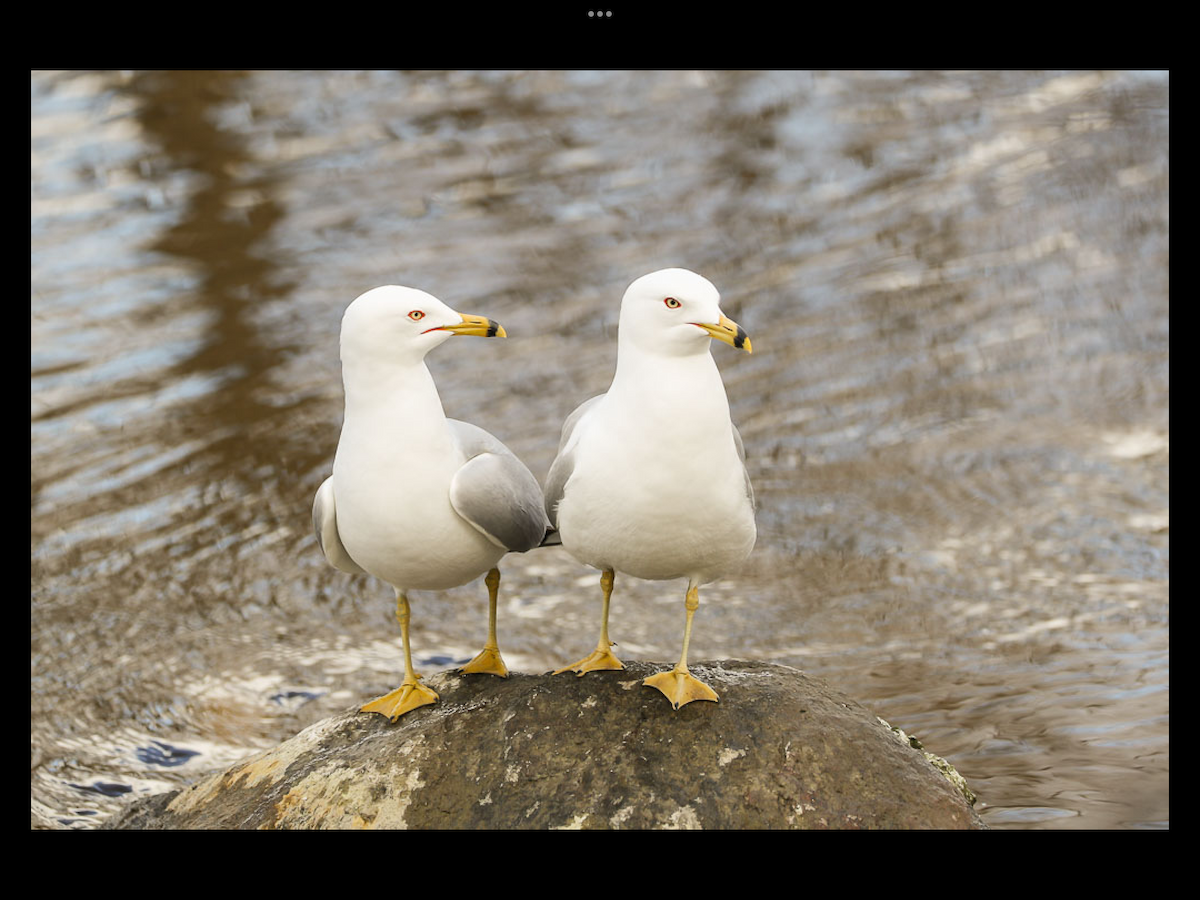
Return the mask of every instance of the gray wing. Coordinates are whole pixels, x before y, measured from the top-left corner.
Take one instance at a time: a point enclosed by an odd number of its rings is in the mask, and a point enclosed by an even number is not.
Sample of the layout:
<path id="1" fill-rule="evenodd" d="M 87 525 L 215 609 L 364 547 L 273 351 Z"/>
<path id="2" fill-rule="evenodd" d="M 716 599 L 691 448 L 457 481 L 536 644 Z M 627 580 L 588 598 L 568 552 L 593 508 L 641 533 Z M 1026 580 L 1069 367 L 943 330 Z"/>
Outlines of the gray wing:
<path id="1" fill-rule="evenodd" d="M 498 439 L 479 427 L 448 418 L 448 422 L 468 460 L 451 479 L 450 500 L 455 511 L 493 543 L 510 551 L 523 552 L 539 545 L 550 527 L 544 511 L 542 491 L 529 469 Z"/>
<path id="2" fill-rule="evenodd" d="M 350 556 L 343 546 L 337 529 L 335 500 L 333 489 L 332 478 L 327 478 L 322 484 L 315 497 L 313 507 L 313 524 L 318 543 L 327 560 L 335 567 L 350 574 L 367 574 Z"/>
<path id="3" fill-rule="evenodd" d="M 545 489 L 545 509 L 553 528 L 557 528 L 557 507 L 563 496 L 566 484 L 574 471 L 574 446 L 569 446 L 575 430 L 585 415 L 606 395 L 601 394 L 586 401 L 576 408 L 566 419 L 562 428 L 558 453 L 547 475 Z"/>
<path id="4" fill-rule="evenodd" d="M 753 488 L 745 462 L 745 453 L 743 440 L 737 427 L 731 423 L 736 449 L 743 466 L 743 472 L 746 495 L 753 510 L 755 507 L 755 502 Z"/>

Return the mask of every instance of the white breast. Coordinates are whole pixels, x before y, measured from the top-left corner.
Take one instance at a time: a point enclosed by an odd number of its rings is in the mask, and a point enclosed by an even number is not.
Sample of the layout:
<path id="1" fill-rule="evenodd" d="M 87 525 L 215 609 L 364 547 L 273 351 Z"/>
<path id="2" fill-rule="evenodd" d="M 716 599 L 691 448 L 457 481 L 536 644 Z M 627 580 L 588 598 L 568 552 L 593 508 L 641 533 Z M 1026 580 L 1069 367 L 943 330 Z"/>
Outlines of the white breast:
<path id="1" fill-rule="evenodd" d="M 431 381 L 406 391 L 396 390 L 386 394 L 387 402 L 356 403 L 348 389 L 346 417 L 333 468 L 338 531 L 347 553 L 366 571 L 401 589 L 438 590 L 463 584 L 488 571 L 505 553 L 454 512 L 449 495 L 451 479 L 467 459 L 453 439 Z"/>
<path id="2" fill-rule="evenodd" d="M 636 414 L 611 392 L 583 425 L 575 452 L 575 467 L 559 506 L 559 527 L 564 546 L 583 563 L 653 580 L 690 577 L 709 582 L 748 557 L 756 538 L 752 504 L 746 494 L 743 466 L 736 449 L 722 389 L 718 403 L 685 407 L 642 401 Z"/>

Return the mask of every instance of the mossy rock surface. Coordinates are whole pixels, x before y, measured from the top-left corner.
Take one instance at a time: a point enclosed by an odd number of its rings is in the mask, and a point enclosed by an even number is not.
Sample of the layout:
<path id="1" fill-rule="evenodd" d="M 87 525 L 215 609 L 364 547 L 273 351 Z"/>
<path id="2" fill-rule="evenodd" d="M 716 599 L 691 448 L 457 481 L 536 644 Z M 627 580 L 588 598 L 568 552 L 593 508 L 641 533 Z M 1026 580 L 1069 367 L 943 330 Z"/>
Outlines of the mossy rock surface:
<path id="1" fill-rule="evenodd" d="M 674 712 L 661 693 L 641 685 L 643 677 L 670 667 L 628 661 L 626 671 L 560 675 L 462 676 L 447 671 L 426 679 L 441 695 L 441 703 L 413 711 L 393 724 L 382 716 L 351 711 L 316 724 L 282 744 L 183 790 L 141 800 L 110 826 L 129 829 L 223 828 L 266 829 L 420 828 L 424 829 L 585 828 L 900 828 L 969 829 L 983 827 L 963 791 L 906 738 L 861 706 L 794 668 L 749 661 L 694 663 L 691 670 L 718 691 L 720 703 L 694 702 Z"/>

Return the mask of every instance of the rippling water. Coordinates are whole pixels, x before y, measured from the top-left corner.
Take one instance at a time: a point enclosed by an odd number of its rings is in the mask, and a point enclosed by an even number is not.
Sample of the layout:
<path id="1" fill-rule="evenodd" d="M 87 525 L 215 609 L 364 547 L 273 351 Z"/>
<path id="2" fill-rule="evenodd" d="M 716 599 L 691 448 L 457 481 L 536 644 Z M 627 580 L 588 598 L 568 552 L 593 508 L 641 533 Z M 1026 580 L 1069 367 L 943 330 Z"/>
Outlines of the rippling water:
<path id="1" fill-rule="evenodd" d="M 709 276 L 755 343 L 753 357 L 715 345 L 758 495 L 759 544 L 744 570 L 704 591 L 691 658 L 753 657 L 798 666 L 840 688 L 949 759 L 979 792 L 984 820 L 999 828 L 1161 828 L 1169 825 L 1169 77 L 1161 73 L 450 72 L 32 73 L 31 77 L 31 826 L 92 828 L 138 795 L 177 787 L 393 685 L 403 665 L 387 586 L 328 568 L 310 535 L 310 499 L 330 468 L 342 411 L 336 336 L 343 307 L 367 287 L 402 282 L 504 323 L 509 340 L 454 343 L 429 358 L 448 413 L 490 429 L 544 477 L 563 417 L 611 378 L 619 296 L 636 275 L 677 264 Z M 592 647 L 599 603 L 595 575 L 555 548 L 506 558 L 500 637 L 510 667 L 544 672 Z M 486 632 L 486 593 L 477 585 L 414 599 L 414 651 L 427 671 L 473 656 Z M 680 636 L 682 586 L 622 580 L 614 597 L 612 635 L 628 658 L 674 660 Z"/>

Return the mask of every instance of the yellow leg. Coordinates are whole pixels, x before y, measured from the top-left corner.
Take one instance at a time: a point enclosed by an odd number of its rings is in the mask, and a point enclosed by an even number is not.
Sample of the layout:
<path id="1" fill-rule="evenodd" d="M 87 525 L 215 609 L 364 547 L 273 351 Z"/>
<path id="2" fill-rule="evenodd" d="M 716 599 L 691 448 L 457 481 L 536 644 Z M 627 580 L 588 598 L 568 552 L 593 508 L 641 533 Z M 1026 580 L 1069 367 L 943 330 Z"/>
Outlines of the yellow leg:
<path id="1" fill-rule="evenodd" d="M 386 716 L 394 722 L 401 716 L 414 709 L 434 703 L 439 699 L 438 693 L 420 684 L 420 676 L 415 673 L 412 665 L 409 638 L 409 626 L 410 612 L 408 600 L 404 593 L 397 590 L 396 618 L 401 628 L 406 672 L 404 680 L 399 688 L 366 704 L 359 709 L 363 712 L 376 712 Z"/>
<path id="2" fill-rule="evenodd" d="M 602 627 L 597 647 L 591 654 L 575 663 L 557 670 L 552 674 L 560 674 L 571 670 L 580 676 L 588 672 L 599 670 L 623 670 L 624 666 L 610 649 L 614 644 L 609 639 L 608 624 L 611 595 L 616 575 L 612 569 L 604 569 L 600 581 L 603 593 Z"/>
<path id="3" fill-rule="evenodd" d="M 718 695 L 707 685 L 690 674 L 687 665 L 687 660 L 693 617 L 699 605 L 698 586 L 695 582 L 688 587 L 685 604 L 686 612 L 685 630 L 681 657 L 673 670 L 645 678 L 643 684 L 660 690 L 671 702 L 674 710 L 695 700 L 718 701 Z"/>
<path id="4" fill-rule="evenodd" d="M 490 674 L 507 678 L 508 670 L 501 656 L 496 637 L 496 620 L 498 589 L 500 581 L 500 573 L 498 568 L 492 568 L 484 579 L 489 591 L 489 624 L 487 641 L 483 650 L 471 661 L 459 670 L 464 674 Z"/>

